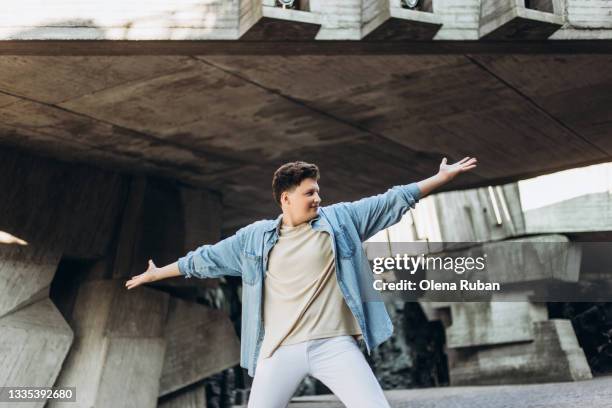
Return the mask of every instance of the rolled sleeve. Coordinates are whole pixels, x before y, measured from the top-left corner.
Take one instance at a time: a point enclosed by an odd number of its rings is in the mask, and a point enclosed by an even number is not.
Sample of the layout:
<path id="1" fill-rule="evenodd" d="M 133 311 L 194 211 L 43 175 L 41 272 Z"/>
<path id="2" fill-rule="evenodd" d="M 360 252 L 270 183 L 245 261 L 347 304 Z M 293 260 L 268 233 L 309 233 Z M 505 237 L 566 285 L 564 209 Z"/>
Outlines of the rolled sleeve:
<path id="1" fill-rule="evenodd" d="M 192 256 L 191 252 L 185 256 L 178 259 L 178 268 L 180 273 L 187 279 L 187 278 L 191 278 L 193 275 L 193 267 L 194 266 L 190 265 L 190 260 Z"/>
<path id="2" fill-rule="evenodd" d="M 213 245 L 204 245 L 190 252 L 186 255 L 178 259 L 178 264 L 179 272 L 187 278 L 195 277 L 200 278 L 214 278 L 226 275 L 237 276 L 241 276 L 241 253 L 242 251 L 241 230 L 234 235 L 227 238 Z"/>
<path id="3" fill-rule="evenodd" d="M 401 186 L 397 186 L 393 188 L 399 190 L 402 194 L 406 204 L 412 207 L 420 200 L 421 196 L 421 191 L 419 188 L 417 183 L 412 183 L 410 184 Z"/>

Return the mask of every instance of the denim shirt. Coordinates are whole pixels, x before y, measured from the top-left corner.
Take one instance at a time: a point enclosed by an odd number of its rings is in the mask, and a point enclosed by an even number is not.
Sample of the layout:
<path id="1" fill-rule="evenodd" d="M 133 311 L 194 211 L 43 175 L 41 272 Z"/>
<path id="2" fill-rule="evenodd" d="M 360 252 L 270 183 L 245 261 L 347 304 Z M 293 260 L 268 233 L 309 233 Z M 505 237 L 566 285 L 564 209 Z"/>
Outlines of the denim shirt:
<path id="1" fill-rule="evenodd" d="M 341 203 L 319 208 L 317 217 L 309 221 L 313 229 L 328 232 L 332 240 L 338 284 L 345 300 L 361 329 L 368 353 L 392 335 L 393 326 L 383 302 L 364 299 L 363 293 L 371 289 L 373 278 L 371 268 L 361 243 L 380 231 L 400 221 L 404 213 L 419 201 L 421 193 L 416 183 L 393 187 L 385 193 L 348 203 Z M 263 314 L 263 284 L 266 274 L 269 254 L 278 239 L 283 215 L 274 220 L 264 220 L 255 222 L 239 230 L 233 235 L 213 245 L 203 245 L 178 260 L 179 271 L 186 277 L 212 278 L 228 275 L 242 277 L 242 291 L 241 350 L 240 365 L 248 370 L 249 375 L 254 376 L 260 349 L 264 335 Z"/>

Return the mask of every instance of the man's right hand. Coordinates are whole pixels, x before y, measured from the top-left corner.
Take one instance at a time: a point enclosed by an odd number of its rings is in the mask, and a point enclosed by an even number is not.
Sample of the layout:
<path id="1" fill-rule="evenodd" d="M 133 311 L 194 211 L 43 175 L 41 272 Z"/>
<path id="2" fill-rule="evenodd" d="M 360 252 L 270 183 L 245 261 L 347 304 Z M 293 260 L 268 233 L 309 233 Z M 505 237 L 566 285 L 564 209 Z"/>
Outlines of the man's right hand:
<path id="1" fill-rule="evenodd" d="M 151 259 L 150 261 L 149 259 L 148 268 L 144 273 L 134 276 L 129 280 L 127 281 L 125 285 L 128 290 L 134 288 L 143 284 L 149 283 L 157 280 L 155 273 L 158 269 Z"/>

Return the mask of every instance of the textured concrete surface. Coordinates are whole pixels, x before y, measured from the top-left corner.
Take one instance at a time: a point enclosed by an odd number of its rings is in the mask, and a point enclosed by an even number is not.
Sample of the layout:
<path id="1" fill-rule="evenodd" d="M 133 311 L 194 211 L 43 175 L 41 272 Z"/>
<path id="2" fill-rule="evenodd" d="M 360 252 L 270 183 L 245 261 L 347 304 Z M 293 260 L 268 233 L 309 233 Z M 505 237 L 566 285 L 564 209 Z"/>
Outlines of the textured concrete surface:
<path id="1" fill-rule="evenodd" d="M 480 24 L 479 35 L 487 39 L 500 40 L 543 40 L 549 37 L 559 29 L 565 23 L 565 13 L 564 2 L 557 0 L 548 2 L 538 1 L 528 2 L 513 0 L 482 0 L 481 5 Z"/>
<path id="2" fill-rule="evenodd" d="M 89 281 L 80 286 L 70 323 L 74 329 L 75 341 L 58 378 L 56 386 L 77 386 L 77 402 L 65 402 L 49 401 L 48 407 L 88 407 L 92 406 L 141 407 L 156 407 L 166 344 L 164 334 L 168 300 L 167 294 L 144 287 L 129 293 L 124 289 L 124 281 Z"/>
<path id="3" fill-rule="evenodd" d="M 533 323 L 533 334 L 534 340 L 530 342 L 509 343 L 492 347 L 487 346 L 455 349 L 453 361 L 449 358 L 449 364 L 451 384 L 456 385 L 485 385 L 514 384 L 524 382 L 527 377 L 531 383 L 541 383 L 555 381 L 577 381 L 591 378 L 591 373 L 584 354 L 578 343 L 570 320 L 552 319 Z"/>
<path id="4" fill-rule="evenodd" d="M 169 305 L 168 317 L 165 334 L 167 343 L 163 367 L 160 379 L 160 397 L 197 382 L 211 375 L 239 364 L 240 360 L 240 346 L 239 341 L 231 322 L 225 313 L 196 304 L 183 301 L 176 299 L 172 299 Z"/>
<path id="5" fill-rule="evenodd" d="M 553 232 L 562 232 L 566 233 L 594 231 L 608 231 L 612 230 L 612 195 L 608 192 L 603 192 L 584 195 L 576 197 L 535 209 L 527 211 L 524 214 L 526 229 L 528 233 L 536 234 L 542 231 Z"/>
<path id="6" fill-rule="evenodd" d="M 174 393 L 158 401 L 157 408 L 207 408 L 206 399 L 205 385 L 196 385 L 196 386 Z"/>
<path id="7" fill-rule="evenodd" d="M 612 58 L 608 55 L 507 55 L 499 54 L 449 55 L 280 55 L 108 56 L 0 56 L 0 145 L 17 147 L 65 160 L 86 162 L 114 170 L 152 174 L 217 191 L 223 198 L 225 234 L 256 219 L 275 216 L 279 212 L 270 197 L 270 175 L 284 161 L 298 158 L 318 163 L 322 171 L 321 187 L 325 204 L 379 193 L 394 184 L 409 182 L 433 174 L 444 154 L 452 160 L 468 155 L 478 156 L 480 164 L 476 170 L 447 187 L 451 189 L 507 181 L 582 164 L 609 161 L 612 154 L 610 104 L 612 100 Z"/>
<path id="8" fill-rule="evenodd" d="M 0 318 L 0 374 L 0 387 L 25 387 L 29 386 L 48 387 L 53 386 L 72 343 L 73 339 L 73 332 L 52 302 L 46 298 Z M 42 408 L 46 403 L 42 401 L 18 404 L 6 402 L 0 402 L 0 407 L 7 408 L 18 405 L 28 408 Z"/>
<path id="9" fill-rule="evenodd" d="M 415 390 L 400 390 L 385 392 L 392 408 L 551 408 L 609 408 L 612 397 L 612 377 L 603 377 L 590 380 L 571 383 L 560 383 L 502 386 L 456 387 L 435 388 Z M 332 397 L 300 397 L 293 400 L 289 408 L 340 408 L 344 406 Z"/>
<path id="10" fill-rule="evenodd" d="M 125 191 L 124 179 L 119 174 L 101 170 L 88 166 L 69 164 L 21 153 L 13 149 L 0 149 L 0 190 L 5 192 L 0 203 L 0 230 L 21 239 L 27 243 L 23 245 L 9 245 L 9 247 L 19 247 L 22 260 L 30 259 L 29 263 L 40 264 L 41 268 L 45 267 L 55 268 L 59 254 L 77 258 L 94 258 L 104 254 L 112 238 Z M 39 281 L 44 280 L 46 275 L 41 269 Z M 19 256 L 15 256 L 15 268 L 19 266 Z M 56 144 L 55 151 L 61 145 Z"/>
<path id="11" fill-rule="evenodd" d="M 461 347 L 484 346 L 525 341 L 532 341 L 534 337 L 533 322 L 549 319 L 545 304 L 536 304 L 528 302 L 469 302 L 467 303 L 451 303 L 452 325 L 447 328 L 446 332 L 447 346 L 453 348 Z"/>
<path id="12" fill-rule="evenodd" d="M 437 224 L 439 231 L 435 240 L 452 243 L 463 242 L 479 242 L 496 241 L 517 236 L 524 235 L 524 222 L 519 191 L 516 183 L 511 183 L 494 189 L 483 188 L 441 193 L 432 196 L 436 210 Z M 452 223 L 440 221 L 453 219 Z"/>
<path id="13" fill-rule="evenodd" d="M 123 190 L 122 179 L 118 175 L 83 166 L 73 166 L 18 153 L 11 150 L 1 150 L 0 155 L 0 191 L 4 192 L 0 205 L 0 302 L 0 317 L 31 303 L 49 297 L 49 288 L 61 256 L 82 257 L 94 257 L 103 254 L 110 242 L 115 225 L 113 219 L 118 213 Z"/>
<path id="14" fill-rule="evenodd" d="M 58 250 L 46 251 L 41 248 L 23 247 L 16 245 L 0 245 L 0 317 L 11 313 L 33 303 L 49 297 L 49 287 L 55 273 L 60 256 Z"/>

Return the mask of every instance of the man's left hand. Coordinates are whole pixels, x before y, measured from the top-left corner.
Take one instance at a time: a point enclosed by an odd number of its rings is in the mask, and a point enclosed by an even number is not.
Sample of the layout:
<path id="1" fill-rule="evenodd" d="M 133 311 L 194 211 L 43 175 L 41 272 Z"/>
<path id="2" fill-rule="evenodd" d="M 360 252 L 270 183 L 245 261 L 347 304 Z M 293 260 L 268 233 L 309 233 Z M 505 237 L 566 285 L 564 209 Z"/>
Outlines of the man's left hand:
<path id="1" fill-rule="evenodd" d="M 477 159 L 475 158 L 466 157 L 456 163 L 452 164 L 447 164 L 447 158 L 445 157 L 441 162 L 439 170 L 438 175 L 442 178 L 447 182 L 451 180 L 459 174 L 470 170 L 476 167 Z"/>

